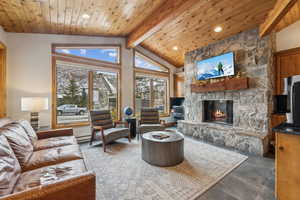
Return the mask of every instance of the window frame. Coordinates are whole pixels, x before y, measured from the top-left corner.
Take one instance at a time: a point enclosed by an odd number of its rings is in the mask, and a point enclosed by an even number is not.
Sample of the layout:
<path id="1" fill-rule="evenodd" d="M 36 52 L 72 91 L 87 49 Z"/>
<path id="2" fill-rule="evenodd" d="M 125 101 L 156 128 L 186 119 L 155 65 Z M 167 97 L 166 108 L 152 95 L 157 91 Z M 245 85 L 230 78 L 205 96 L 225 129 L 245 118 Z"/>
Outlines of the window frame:
<path id="1" fill-rule="evenodd" d="M 138 70 L 152 72 L 159 73 L 163 73 L 167 74 L 168 73 L 169 75 L 170 71 L 169 68 L 156 61 L 148 56 L 144 54 L 137 50 L 134 50 L 133 60 L 134 66 L 134 68 Z M 155 63 L 161 67 L 167 70 L 166 72 L 162 71 L 148 69 L 136 66 L 135 61 L 136 54 L 139 54 L 142 58 L 151 63 Z"/>
<path id="2" fill-rule="evenodd" d="M 56 78 L 57 72 L 57 61 L 64 62 L 68 63 L 69 62 L 80 65 L 86 65 L 94 67 L 94 71 L 101 70 L 105 72 L 112 72 L 117 74 L 118 81 L 117 86 L 117 119 L 118 121 L 121 117 L 121 64 L 116 64 L 104 62 L 98 60 L 92 59 L 83 58 L 78 56 L 74 56 L 66 54 L 56 53 L 55 50 L 57 44 L 53 45 L 52 46 L 52 99 L 52 115 L 51 120 L 52 128 L 63 128 L 74 127 L 87 126 L 89 125 L 89 121 L 70 123 L 58 123 L 57 120 L 57 76 Z M 87 108 L 88 110 L 92 109 L 93 103 L 93 79 L 92 75 L 93 71 L 92 70 L 88 72 L 88 103 Z M 102 46 L 100 45 L 94 45 L 97 46 Z"/>
<path id="3" fill-rule="evenodd" d="M 160 113 L 160 117 L 165 117 L 170 116 L 170 111 L 169 107 L 170 103 L 170 72 L 169 68 L 168 68 L 157 61 L 156 61 L 137 50 L 134 50 L 133 57 L 133 64 L 134 68 L 133 73 L 133 100 L 134 112 L 136 115 L 136 75 L 138 75 L 138 74 L 152 77 L 159 78 L 164 78 L 167 80 L 166 97 L 166 102 L 167 112 L 165 113 Z M 135 58 L 136 52 L 138 53 L 149 60 L 158 64 L 162 67 L 166 68 L 168 71 L 169 72 L 165 72 L 147 69 L 142 68 L 138 67 L 135 66 Z"/>
<path id="4" fill-rule="evenodd" d="M 106 44 L 108 45 L 90 44 L 52 44 L 52 54 L 64 56 L 71 57 L 78 59 L 90 61 L 107 64 L 112 65 L 120 65 L 121 67 L 121 46 L 119 45 L 114 45 Z M 105 61 L 96 59 L 83 57 L 70 54 L 55 52 L 56 48 L 72 48 L 76 49 L 87 48 L 100 48 L 98 49 L 104 48 L 102 49 L 108 48 L 112 48 L 117 49 L 118 54 L 117 61 L 116 63 L 112 62 Z"/>

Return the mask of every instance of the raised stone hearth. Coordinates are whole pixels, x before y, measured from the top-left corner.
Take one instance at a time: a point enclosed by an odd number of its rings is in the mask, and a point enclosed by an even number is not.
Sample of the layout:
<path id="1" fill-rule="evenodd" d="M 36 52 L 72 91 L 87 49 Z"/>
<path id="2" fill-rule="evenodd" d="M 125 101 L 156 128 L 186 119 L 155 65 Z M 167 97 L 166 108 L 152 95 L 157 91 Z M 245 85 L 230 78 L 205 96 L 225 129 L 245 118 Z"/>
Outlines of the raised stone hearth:
<path id="1" fill-rule="evenodd" d="M 274 43 L 274 39 L 273 35 L 262 38 L 259 37 L 257 28 L 234 36 L 197 50 L 187 53 L 185 57 L 185 120 L 178 123 L 178 128 L 183 134 L 193 136 L 205 141 L 234 148 L 238 150 L 255 154 L 262 155 L 268 150 L 268 138 L 270 131 L 269 123 L 272 105 L 272 70 Z M 196 71 L 196 61 L 219 55 L 233 50 L 235 57 L 235 72 L 242 72 L 245 76 L 249 77 L 249 89 L 243 90 L 233 91 L 211 92 L 195 93 L 191 91 L 191 85 L 195 79 Z M 204 110 L 203 105 L 204 100 L 233 100 L 233 124 L 231 125 L 204 122 L 203 115 Z"/>

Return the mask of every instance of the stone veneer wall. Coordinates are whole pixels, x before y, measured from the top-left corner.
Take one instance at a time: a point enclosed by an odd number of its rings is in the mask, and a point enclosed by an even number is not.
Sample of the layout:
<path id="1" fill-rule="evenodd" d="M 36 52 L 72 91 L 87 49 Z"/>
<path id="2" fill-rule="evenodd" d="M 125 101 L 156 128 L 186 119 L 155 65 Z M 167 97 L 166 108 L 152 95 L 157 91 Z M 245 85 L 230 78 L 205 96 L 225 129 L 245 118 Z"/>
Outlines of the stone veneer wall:
<path id="1" fill-rule="evenodd" d="M 262 155 L 268 150 L 268 138 L 270 131 L 269 123 L 272 105 L 272 91 L 273 81 L 272 70 L 274 43 L 274 35 L 270 35 L 261 39 L 258 34 L 258 29 L 253 30 L 247 31 L 210 45 L 187 53 L 185 56 L 185 120 L 178 123 L 178 128 L 183 134 L 193 136 L 202 140 L 216 144 L 234 148 L 244 152 L 255 154 Z M 202 93 L 192 93 L 190 85 L 193 81 L 196 74 L 196 61 L 219 55 L 219 54 L 233 51 L 235 55 L 235 66 L 236 72 L 243 72 L 246 76 L 250 78 L 250 89 L 237 91 L 212 92 Z M 233 126 L 202 122 L 202 100 L 234 100 L 233 106 L 234 112 Z"/>

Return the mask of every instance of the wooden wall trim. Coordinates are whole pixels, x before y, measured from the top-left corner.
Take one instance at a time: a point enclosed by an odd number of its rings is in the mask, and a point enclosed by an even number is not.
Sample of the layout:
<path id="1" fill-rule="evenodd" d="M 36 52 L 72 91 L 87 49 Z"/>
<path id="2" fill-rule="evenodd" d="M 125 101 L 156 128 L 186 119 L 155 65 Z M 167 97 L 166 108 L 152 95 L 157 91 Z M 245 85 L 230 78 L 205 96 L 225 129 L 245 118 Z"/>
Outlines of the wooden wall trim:
<path id="1" fill-rule="evenodd" d="M 6 46 L 2 43 L 0 41 L 0 118 L 5 117 L 6 117 L 7 113 L 6 114 L 7 110 L 7 92 L 6 75 L 6 70 L 7 72 L 6 66 L 6 54 L 7 50 Z"/>
<path id="2" fill-rule="evenodd" d="M 298 48 L 294 48 L 285 50 L 279 51 L 275 53 L 276 56 L 283 55 L 288 55 L 299 54 L 300 52 L 300 47 L 296 47 Z"/>

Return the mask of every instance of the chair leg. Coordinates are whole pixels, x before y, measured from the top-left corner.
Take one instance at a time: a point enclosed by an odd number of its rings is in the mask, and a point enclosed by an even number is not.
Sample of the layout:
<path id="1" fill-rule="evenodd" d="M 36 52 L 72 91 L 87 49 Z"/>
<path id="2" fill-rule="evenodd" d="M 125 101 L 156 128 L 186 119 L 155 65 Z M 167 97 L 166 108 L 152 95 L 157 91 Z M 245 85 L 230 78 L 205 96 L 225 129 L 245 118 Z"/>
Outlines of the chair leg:
<path id="1" fill-rule="evenodd" d="M 106 145 L 107 144 L 103 143 L 103 151 L 106 152 Z"/>
<path id="2" fill-rule="evenodd" d="M 89 145 L 92 145 L 92 143 L 94 139 L 94 132 L 92 132 L 92 133 Z"/>
<path id="3" fill-rule="evenodd" d="M 128 141 L 131 142 L 131 138 L 129 134 L 128 139 Z"/>

